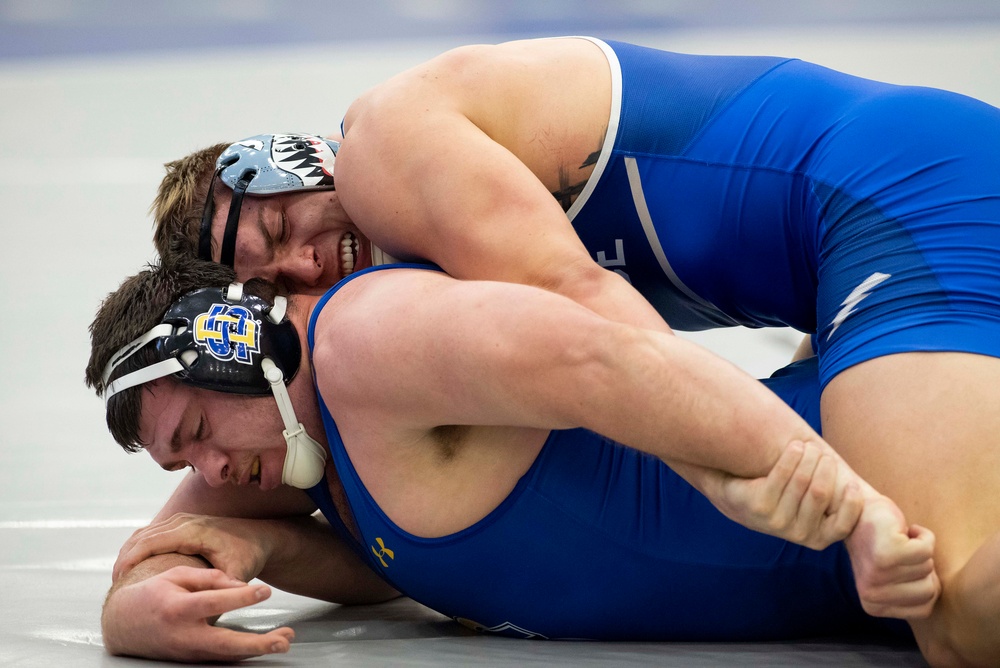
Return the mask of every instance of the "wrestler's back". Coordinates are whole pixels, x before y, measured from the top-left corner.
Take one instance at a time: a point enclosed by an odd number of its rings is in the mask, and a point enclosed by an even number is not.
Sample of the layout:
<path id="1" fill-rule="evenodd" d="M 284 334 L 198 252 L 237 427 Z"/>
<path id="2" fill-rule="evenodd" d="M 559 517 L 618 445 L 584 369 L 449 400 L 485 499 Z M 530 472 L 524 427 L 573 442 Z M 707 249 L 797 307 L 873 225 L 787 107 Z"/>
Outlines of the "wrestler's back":
<path id="1" fill-rule="evenodd" d="M 835 316 L 845 297 L 876 271 L 891 272 L 887 265 L 868 265 L 890 248 L 903 255 L 909 247 L 927 249 L 938 243 L 943 225 L 953 220 L 996 220 L 995 147 L 1000 147 L 998 110 L 969 98 L 939 90 L 891 85 L 851 76 L 808 63 L 783 58 L 700 56 L 677 54 L 612 42 L 605 52 L 621 82 L 611 117 L 619 126 L 609 138 L 591 182 L 568 214 L 596 261 L 627 276 L 675 328 L 691 329 L 738 324 L 753 326 L 789 325 L 808 332 L 836 328 Z M 920 251 L 901 257 L 899 274 L 926 261 Z M 929 288 L 906 286 L 905 290 L 926 300 Z"/>
<path id="2" fill-rule="evenodd" d="M 404 98 L 407 106 L 418 106 L 423 98 L 430 100 L 435 107 L 450 106 L 470 120 L 492 139 L 516 156 L 542 183 L 549 192 L 556 192 L 571 184 L 583 184 L 593 171 L 593 165 L 582 167 L 603 142 L 610 112 L 611 94 L 611 70 L 599 46 L 586 38 L 544 38 L 509 42 L 493 45 L 473 45 L 458 47 L 387 80 L 358 97 L 345 114 L 343 125 L 347 137 L 355 120 L 392 97 Z"/>

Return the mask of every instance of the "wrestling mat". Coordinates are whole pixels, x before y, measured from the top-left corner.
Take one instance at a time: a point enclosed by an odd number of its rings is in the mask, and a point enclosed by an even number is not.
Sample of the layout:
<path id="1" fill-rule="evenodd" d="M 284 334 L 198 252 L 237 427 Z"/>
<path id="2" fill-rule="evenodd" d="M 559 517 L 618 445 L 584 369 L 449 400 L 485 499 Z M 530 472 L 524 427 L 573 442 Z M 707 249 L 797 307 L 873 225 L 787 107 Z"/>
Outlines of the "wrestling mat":
<path id="1" fill-rule="evenodd" d="M 925 666 L 918 652 L 913 647 L 869 642 L 857 639 L 829 639 L 775 643 L 621 643 L 508 639 L 478 634 L 406 598 L 375 606 L 341 607 L 276 591 L 272 598 L 256 606 L 224 616 L 219 623 L 238 630 L 263 631 L 286 625 L 296 629 L 296 638 L 290 653 L 249 660 L 247 666 L 326 666 L 342 668 L 379 666 L 440 667 L 451 666 L 645 666 L 678 667 L 761 665 L 774 666 Z M 100 606 L 110 581 L 111 555 L 131 531 L 127 521 L 79 520 L 74 522 L 0 521 L 3 550 L 0 560 L 0 665 L 55 668 L 66 666 L 149 667 L 160 663 L 108 656 L 103 650 L 99 622 Z"/>
<path id="2" fill-rule="evenodd" d="M 152 666 L 156 663 L 107 656 L 102 646 L 99 616 L 117 549 L 131 532 L 151 518 L 179 479 L 158 469 L 145 455 L 125 456 L 106 433 L 101 402 L 86 391 L 81 378 L 89 350 L 87 327 L 101 298 L 153 256 L 148 209 L 166 162 L 205 145 L 271 131 L 333 132 L 349 102 L 373 84 L 458 44 L 511 38 L 509 24 L 506 32 L 408 34 L 414 15 L 398 17 L 364 39 L 344 30 L 323 41 L 281 43 L 265 25 L 278 2 L 228 2 L 150 3 L 149 12 L 192 11 L 191 17 L 154 18 L 157 43 L 143 49 L 133 3 L 0 2 L 0 185 L 3 241 L 0 246 L 0 311 L 6 316 L 0 335 L 4 374 L 0 393 L 0 665 L 35 668 Z M 407 599 L 372 607 L 345 608 L 278 593 L 268 602 L 223 618 L 223 625 L 257 631 L 290 624 L 298 634 L 290 654 L 250 661 L 258 666 L 686 666 L 746 665 L 923 666 L 915 648 L 843 639 L 783 643 L 659 644 L 516 640 L 479 635 Z M 675 25 L 671 30 L 638 32 L 648 19 L 585 26 L 551 17 L 526 22 L 551 34 L 583 32 L 686 52 L 789 55 L 872 78 L 950 88 L 1000 105 L 1000 13 L 991 2 L 967 0 L 943 8 L 964 21 L 911 23 L 899 17 L 805 25 L 723 17 L 722 24 Z M 786 363 L 799 338 L 790 331 L 716 333 L 696 338 L 759 377 Z M 616 3 L 614 12 L 675 10 L 687 17 L 720 3 Z M 23 47 L 47 25 L 52 47 Z M 550 3 L 517 2 L 510 7 L 529 14 Z M 430 13 L 463 3 L 412 3 Z M 233 43 L 200 39 L 225 28 Z M 100 30 L 113 29 L 120 42 L 112 45 Z M 110 15 L 91 21 L 89 13 L 102 8 Z M 491 12 L 509 3 L 477 3 Z M 905 3 L 923 11 L 940 3 Z M 435 16 L 417 17 L 431 26 Z"/>

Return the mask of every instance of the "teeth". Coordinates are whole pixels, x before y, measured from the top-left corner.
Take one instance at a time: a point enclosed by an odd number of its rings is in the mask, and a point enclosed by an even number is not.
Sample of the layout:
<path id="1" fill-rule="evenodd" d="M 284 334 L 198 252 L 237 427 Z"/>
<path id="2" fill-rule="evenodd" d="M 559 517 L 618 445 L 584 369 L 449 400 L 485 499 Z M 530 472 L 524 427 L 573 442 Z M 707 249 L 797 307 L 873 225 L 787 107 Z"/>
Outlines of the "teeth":
<path id="1" fill-rule="evenodd" d="M 251 479 L 259 477 L 260 473 L 260 461 L 259 457 L 253 461 L 250 472 L 251 474 Z"/>
<path id="2" fill-rule="evenodd" d="M 342 276 L 350 275 L 354 270 L 358 248 L 358 241 L 352 233 L 347 231 L 341 241 L 341 260 Z"/>

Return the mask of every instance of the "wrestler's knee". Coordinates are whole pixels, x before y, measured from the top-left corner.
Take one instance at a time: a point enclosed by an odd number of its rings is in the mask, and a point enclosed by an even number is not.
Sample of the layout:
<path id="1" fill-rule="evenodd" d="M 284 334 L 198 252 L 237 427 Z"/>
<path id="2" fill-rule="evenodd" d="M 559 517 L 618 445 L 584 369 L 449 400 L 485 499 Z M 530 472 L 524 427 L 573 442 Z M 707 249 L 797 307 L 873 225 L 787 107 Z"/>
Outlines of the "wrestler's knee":
<path id="1" fill-rule="evenodd" d="M 1000 515 L 993 500 L 1000 494 L 1000 414 L 994 409 L 1000 402 L 1000 359 L 959 353 L 906 353 L 875 358 L 845 370 L 832 379 L 821 396 L 823 436 L 859 475 L 898 504 L 909 522 L 927 526 L 938 535 L 939 565 L 958 569 L 988 536 L 1000 530 Z"/>
<path id="2" fill-rule="evenodd" d="M 929 618 L 911 624 L 925 658 L 934 666 L 1000 666 L 1000 638 L 997 633 L 1000 623 L 1000 562 L 1000 531 L 986 540 L 959 569 L 942 575 L 942 595 Z"/>

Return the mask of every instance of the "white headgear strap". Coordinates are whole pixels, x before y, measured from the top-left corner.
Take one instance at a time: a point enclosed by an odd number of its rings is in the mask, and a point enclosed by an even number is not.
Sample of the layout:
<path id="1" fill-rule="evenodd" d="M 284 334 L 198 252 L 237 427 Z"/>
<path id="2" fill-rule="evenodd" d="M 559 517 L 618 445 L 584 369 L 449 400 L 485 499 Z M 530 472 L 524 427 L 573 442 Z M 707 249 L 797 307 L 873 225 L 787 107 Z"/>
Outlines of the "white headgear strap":
<path id="1" fill-rule="evenodd" d="M 106 408 L 110 398 L 121 391 L 183 370 L 183 365 L 175 358 L 170 358 L 142 368 L 117 379 L 108 386 L 108 380 L 115 369 L 144 346 L 157 338 L 168 336 L 173 333 L 174 327 L 166 322 L 156 326 L 122 348 L 111 358 L 106 366 L 102 375 L 103 396 Z"/>

